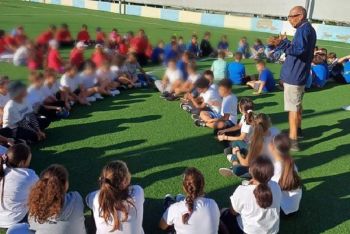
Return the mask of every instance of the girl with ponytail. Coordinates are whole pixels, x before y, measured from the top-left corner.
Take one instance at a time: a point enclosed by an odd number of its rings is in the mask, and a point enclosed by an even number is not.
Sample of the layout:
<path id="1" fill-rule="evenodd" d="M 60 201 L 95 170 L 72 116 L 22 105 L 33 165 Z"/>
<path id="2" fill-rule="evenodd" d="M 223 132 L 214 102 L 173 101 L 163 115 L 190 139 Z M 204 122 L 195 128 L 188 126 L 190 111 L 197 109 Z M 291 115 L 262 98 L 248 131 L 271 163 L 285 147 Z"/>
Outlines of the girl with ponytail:
<path id="1" fill-rule="evenodd" d="M 177 234 L 191 234 L 195 233 L 208 234 L 218 234 L 219 218 L 220 214 L 218 206 L 214 200 L 204 197 L 204 189 L 205 183 L 203 174 L 197 168 L 187 168 L 184 173 L 183 178 L 182 186 L 185 193 L 185 199 L 174 203 L 167 208 L 160 222 L 160 229 L 167 230 L 173 227 Z"/>
<path id="2" fill-rule="evenodd" d="M 281 190 L 279 186 L 276 182 L 270 181 L 274 173 L 274 168 L 270 158 L 262 155 L 251 161 L 249 170 L 252 178 L 247 185 L 239 185 L 230 198 L 232 207 L 223 212 L 221 218 L 221 228 L 228 233 L 247 233 L 274 234 L 279 232 L 279 217 L 281 197 Z"/>
<path id="3" fill-rule="evenodd" d="M 78 192 L 67 192 L 69 187 L 68 174 L 66 168 L 60 165 L 51 165 L 41 173 L 39 180 L 33 187 L 29 196 L 29 215 L 28 219 L 31 231 L 32 229 L 37 234 L 64 234 L 69 233 L 82 234 L 86 233 L 84 222 L 84 206 L 82 198 Z"/>
<path id="4" fill-rule="evenodd" d="M 38 177 L 34 171 L 28 168 L 31 161 L 31 152 L 29 147 L 24 144 L 17 144 L 10 147 L 6 153 L 0 156 L 0 228 L 8 228 L 13 225 L 27 220 L 28 207 L 27 202 L 30 190 L 33 185 L 38 179 Z"/>
<path id="5" fill-rule="evenodd" d="M 219 173 L 224 176 L 232 176 L 234 175 L 245 178 L 250 178 L 249 171 L 249 167 L 251 162 L 255 160 L 259 155 L 263 154 L 269 156 L 270 154 L 268 147 L 273 137 L 279 133 L 278 129 L 271 127 L 271 121 L 268 115 L 261 113 L 256 115 L 255 115 L 251 124 L 253 129 L 250 139 L 249 143 L 248 148 L 237 146 L 232 149 L 232 154 L 229 154 L 227 157 L 233 166 L 229 169 L 230 168 L 220 168 Z"/>
<path id="6" fill-rule="evenodd" d="M 289 136 L 285 134 L 280 134 L 275 136 L 270 144 L 270 150 L 273 157 L 274 165 L 274 175 L 271 179 L 276 182 L 280 185 L 282 192 L 281 211 L 286 215 L 291 215 L 296 213 L 299 209 L 300 202 L 302 195 L 302 187 L 301 179 L 298 174 L 296 166 L 293 159 L 290 154 L 291 142 Z"/>
<path id="7" fill-rule="evenodd" d="M 139 186 L 130 184 L 131 179 L 131 175 L 127 166 L 123 161 L 112 161 L 105 166 L 102 171 L 99 179 L 100 189 L 87 195 L 86 200 L 88 207 L 92 210 L 97 230 L 96 233 L 101 234 L 109 233 L 116 234 L 143 234 L 144 232 L 142 227 L 143 217 L 143 212 L 144 194 L 143 189 Z"/>

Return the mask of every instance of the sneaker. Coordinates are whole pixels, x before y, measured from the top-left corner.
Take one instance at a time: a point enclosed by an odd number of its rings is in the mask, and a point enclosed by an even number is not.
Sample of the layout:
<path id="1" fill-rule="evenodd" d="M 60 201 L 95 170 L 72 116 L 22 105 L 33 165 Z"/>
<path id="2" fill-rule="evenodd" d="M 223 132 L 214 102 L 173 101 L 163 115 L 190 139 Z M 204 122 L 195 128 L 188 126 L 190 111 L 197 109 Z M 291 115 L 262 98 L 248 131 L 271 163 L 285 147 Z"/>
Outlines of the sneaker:
<path id="1" fill-rule="evenodd" d="M 303 139 L 304 137 L 303 133 L 301 128 L 298 128 L 297 133 L 297 135 L 299 139 Z"/>
<path id="2" fill-rule="evenodd" d="M 350 111 L 350 105 L 348 106 L 343 106 L 342 108 L 347 111 Z"/>
<path id="3" fill-rule="evenodd" d="M 111 96 L 113 96 L 113 97 L 120 94 L 120 91 L 117 89 L 113 90 L 110 91 Z"/>
<path id="4" fill-rule="evenodd" d="M 197 127 L 206 127 L 206 123 L 204 121 L 197 119 L 199 120 L 195 120 L 195 122 L 194 122 Z"/>
<path id="5" fill-rule="evenodd" d="M 232 156 L 234 155 L 230 154 L 226 154 L 228 155 L 226 156 L 228 161 L 231 163 L 232 163 Z"/>
<path id="6" fill-rule="evenodd" d="M 169 92 L 166 91 L 164 92 L 159 96 L 164 99 L 165 99 L 171 95 Z"/>
<path id="7" fill-rule="evenodd" d="M 185 104 L 181 104 L 180 107 L 184 110 L 189 113 L 191 113 L 192 107 L 189 105 Z"/>
<path id="8" fill-rule="evenodd" d="M 86 100 L 89 102 L 95 102 L 96 100 L 97 99 L 93 96 L 89 96 L 91 97 L 87 97 Z"/>
<path id="9" fill-rule="evenodd" d="M 197 114 L 192 114 L 191 116 L 192 120 L 194 120 L 195 121 L 200 119 L 200 116 Z"/>
<path id="10" fill-rule="evenodd" d="M 300 151 L 299 145 L 297 140 L 291 140 L 291 151 L 296 152 Z"/>
<path id="11" fill-rule="evenodd" d="M 165 98 L 167 101 L 175 101 L 179 99 L 179 97 L 174 94 L 172 94 Z"/>
<path id="12" fill-rule="evenodd" d="M 95 93 L 97 94 L 94 94 L 94 96 L 96 99 L 97 100 L 101 100 L 105 98 L 99 93 Z"/>
<path id="13" fill-rule="evenodd" d="M 227 168 L 220 168 L 219 171 L 220 175 L 224 176 L 225 177 L 233 177 L 234 175 L 233 171 L 231 169 Z"/>

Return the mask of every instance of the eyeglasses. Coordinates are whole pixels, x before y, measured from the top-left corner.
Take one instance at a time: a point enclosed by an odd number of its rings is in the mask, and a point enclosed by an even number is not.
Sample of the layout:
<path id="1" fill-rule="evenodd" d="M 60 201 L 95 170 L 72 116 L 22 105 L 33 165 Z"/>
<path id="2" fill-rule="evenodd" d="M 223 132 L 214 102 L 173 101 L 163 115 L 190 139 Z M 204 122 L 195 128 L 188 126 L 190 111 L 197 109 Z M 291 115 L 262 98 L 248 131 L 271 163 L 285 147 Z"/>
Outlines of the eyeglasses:
<path id="1" fill-rule="evenodd" d="M 299 13 L 299 14 L 292 15 L 288 15 L 288 18 L 294 18 L 298 16 L 303 15 Z"/>

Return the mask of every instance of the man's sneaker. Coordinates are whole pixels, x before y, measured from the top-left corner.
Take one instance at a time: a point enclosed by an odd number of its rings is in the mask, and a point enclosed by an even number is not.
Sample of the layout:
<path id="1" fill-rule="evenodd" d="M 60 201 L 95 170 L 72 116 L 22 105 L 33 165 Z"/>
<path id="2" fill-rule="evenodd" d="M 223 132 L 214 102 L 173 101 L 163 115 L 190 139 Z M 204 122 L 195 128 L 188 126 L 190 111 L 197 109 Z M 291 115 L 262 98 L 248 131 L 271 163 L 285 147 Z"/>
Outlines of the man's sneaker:
<path id="1" fill-rule="evenodd" d="M 94 98 L 95 96 L 96 100 L 101 100 L 105 98 L 103 97 L 102 96 L 100 93 L 95 93 L 97 94 L 94 94 Z"/>
<path id="2" fill-rule="evenodd" d="M 230 177 L 234 176 L 234 174 L 232 170 L 233 169 L 227 168 L 220 168 L 219 171 L 220 175 L 221 175 L 225 177 Z"/>
<path id="3" fill-rule="evenodd" d="M 296 152 L 300 151 L 299 145 L 297 140 L 292 140 L 291 138 L 291 151 Z"/>
<path id="4" fill-rule="evenodd" d="M 298 128 L 297 133 L 297 135 L 299 139 L 303 139 L 304 137 L 303 133 L 301 128 Z"/>
<path id="5" fill-rule="evenodd" d="M 93 96 L 90 96 L 85 99 L 89 102 L 95 102 L 96 100 L 97 99 Z"/>
<path id="6" fill-rule="evenodd" d="M 194 122 L 196 126 L 201 127 L 206 127 L 206 123 L 204 121 L 197 119 L 199 120 L 195 120 L 195 122 Z"/>
<path id="7" fill-rule="evenodd" d="M 194 120 L 195 121 L 200 119 L 200 115 L 196 114 L 192 114 L 191 116 L 192 120 Z"/>

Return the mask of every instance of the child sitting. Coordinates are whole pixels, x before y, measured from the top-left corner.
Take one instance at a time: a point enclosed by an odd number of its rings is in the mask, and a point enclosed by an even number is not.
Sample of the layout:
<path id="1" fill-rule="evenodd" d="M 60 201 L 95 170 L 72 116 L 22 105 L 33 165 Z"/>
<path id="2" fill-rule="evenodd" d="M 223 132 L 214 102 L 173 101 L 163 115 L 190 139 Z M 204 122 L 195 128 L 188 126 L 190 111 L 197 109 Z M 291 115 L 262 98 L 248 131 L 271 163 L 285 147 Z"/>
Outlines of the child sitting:
<path id="1" fill-rule="evenodd" d="M 205 32 L 204 36 L 200 44 L 200 56 L 203 57 L 207 57 L 211 56 L 214 57 L 216 53 L 211 45 L 210 41 L 211 33 L 209 32 Z"/>
<path id="2" fill-rule="evenodd" d="M 97 233 L 140 234 L 144 233 L 142 225 L 143 217 L 144 191 L 139 185 L 130 185 L 131 179 L 131 175 L 127 166 L 123 161 L 112 161 L 103 168 L 99 180 L 100 189 L 87 195 L 86 200 L 87 205 L 92 211 L 96 225 Z"/>
<path id="3" fill-rule="evenodd" d="M 158 46 L 154 48 L 152 52 L 151 59 L 152 63 L 155 64 L 162 64 L 164 60 L 164 42 L 161 40 L 160 40 L 157 45 Z"/>
<path id="4" fill-rule="evenodd" d="M 137 54 L 133 52 L 132 52 L 128 54 L 127 59 L 125 63 L 125 67 L 128 74 L 134 83 L 137 87 L 143 86 L 147 86 L 149 81 L 147 76 L 145 72 L 139 63 L 137 59 Z"/>
<path id="5" fill-rule="evenodd" d="M 245 67 L 243 63 L 241 63 L 242 57 L 242 53 L 238 52 L 236 52 L 234 57 L 234 61 L 229 63 L 227 67 L 227 78 L 230 79 L 233 85 L 238 85 L 243 84 L 246 82 L 245 75 L 246 77 Z"/>
<path id="6" fill-rule="evenodd" d="M 270 159 L 265 156 L 259 156 L 256 160 L 252 161 L 250 168 L 252 179 L 243 185 L 238 186 L 234 193 L 230 198 L 232 208 L 224 210 L 221 215 L 221 223 L 222 233 L 278 233 L 279 231 L 280 212 L 281 196 L 282 196 L 280 187 L 276 182 L 270 181 L 274 172 L 274 168 Z"/>
<path id="7" fill-rule="evenodd" d="M 38 45 L 44 48 L 48 45 L 49 41 L 54 39 L 55 38 L 56 30 L 57 29 L 55 25 L 50 25 L 48 29 L 49 30 L 47 30 L 43 32 L 37 37 L 36 42 Z"/>
<path id="8" fill-rule="evenodd" d="M 117 54 L 117 55 L 113 57 L 111 69 L 112 72 L 114 73 L 117 80 L 121 85 L 121 87 L 126 89 L 135 87 L 135 81 L 132 76 L 129 75 L 127 68 L 125 65 L 125 57 L 119 54 Z"/>
<path id="9" fill-rule="evenodd" d="M 87 25 L 85 24 L 83 24 L 80 31 L 78 32 L 76 41 L 81 41 L 88 45 L 90 44 L 90 39 L 91 39 L 89 34 Z"/>
<path id="10" fill-rule="evenodd" d="M 226 76 L 227 70 L 227 62 L 223 59 L 225 59 L 225 52 L 223 51 L 219 51 L 218 54 L 218 59 L 214 61 L 211 67 L 211 71 L 213 71 L 215 81 L 216 80 L 220 80 L 225 78 Z"/>
<path id="11" fill-rule="evenodd" d="M 15 81 L 10 83 L 8 88 L 9 92 L 10 100 L 6 104 L 4 108 L 3 119 L 3 127 L 11 129 L 13 138 L 17 139 L 21 139 L 30 143 L 34 143 L 46 139 L 46 134 L 42 131 L 48 127 L 50 122 L 44 116 L 37 117 L 33 111 L 32 107 L 28 104 L 26 100 L 27 97 L 26 86 L 19 81 Z"/>
<path id="12" fill-rule="evenodd" d="M 274 181 L 280 185 L 282 192 L 281 206 L 281 210 L 283 215 L 292 215 L 296 213 L 299 209 L 300 202 L 302 197 L 302 188 L 301 179 L 298 174 L 294 161 L 290 154 L 291 143 L 288 135 L 284 134 L 279 134 L 275 136 L 270 144 L 270 151 L 272 155 L 274 164 L 274 175 L 271 180 Z"/>
<path id="13" fill-rule="evenodd" d="M 239 177 L 246 178 L 250 178 L 249 171 L 249 167 L 252 162 L 258 157 L 263 154 L 268 156 L 272 155 L 271 154 L 268 147 L 273 137 L 279 133 L 277 129 L 271 127 L 271 123 L 270 118 L 266 115 L 261 113 L 254 117 L 254 122 L 251 124 L 253 128 L 253 132 L 248 146 L 244 144 L 236 147 L 232 149 L 232 155 L 227 155 L 227 159 L 231 162 L 232 168 L 220 168 L 219 173 L 224 176 L 231 176 L 235 175 Z"/>
<path id="14" fill-rule="evenodd" d="M 115 96 L 120 94 L 120 92 L 117 88 L 120 86 L 120 82 L 116 81 L 116 76 L 114 72 L 110 70 L 110 65 L 107 61 L 98 68 L 96 73 L 97 75 L 97 79 L 101 94 Z"/>
<path id="15" fill-rule="evenodd" d="M 239 147 L 243 151 L 248 148 L 248 143 L 250 142 L 250 138 L 252 133 L 252 128 L 251 124 L 252 124 L 254 120 L 254 116 L 253 112 L 254 106 L 253 101 L 248 98 L 243 98 L 239 101 L 238 108 L 242 115 L 239 124 L 229 128 L 218 131 L 218 141 L 230 141 L 230 147 L 224 149 L 225 155 L 231 155 L 228 157 L 231 157 L 232 148 Z M 241 152 L 246 155 L 247 152 Z M 228 158 L 229 162 L 232 158 Z"/>
<path id="16" fill-rule="evenodd" d="M 23 66 L 27 65 L 28 61 L 29 53 L 30 50 L 34 48 L 34 44 L 30 41 L 27 41 L 27 42 L 19 47 L 15 52 L 13 58 L 13 64 L 16 66 Z"/>
<path id="17" fill-rule="evenodd" d="M 254 94 L 258 95 L 264 93 L 273 92 L 275 88 L 276 84 L 272 73 L 266 66 L 265 62 L 263 60 L 259 60 L 256 64 L 256 68 L 259 74 L 259 79 L 256 81 L 251 81 L 247 82 L 247 85 L 255 90 Z"/>
<path id="18" fill-rule="evenodd" d="M 28 210 L 28 206 L 27 203 L 31 187 L 37 182 L 38 178 L 35 172 L 29 168 L 32 156 L 30 149 L 26 144 L 17 144 L 10 147 L 7 152 L 0 157 L 0 195 L 1 193 L 0 201 L 2 205 L 0 207 L 0 228 L 8 228 L 18 223 L 26 222 Z"/>
<path id="19" fill-rule="evenodd" d="M 68 114 L 64 108 L 64 102 L 46 102 L 46 88 L 44 85 L 44 77 L 42 73 L 36 72 L 31 72 L 29 77 L 30 85 L 27 90 L 28 94 L 27 101 L 31 106 L 36 114 L 44 116 L 49 120 L 52 121 L 63 117 L 67 117 Z"/>
<path id="20" fill-rule="evenodd" d="M 176 92 L 181 93 L 185 93 L 185 97 L 183 98 L 187 99 L 187 94 L 188 94 L 194 90 L 194 85 L 196 81 L 200 78 L 200 76 L 197 72 L 197 67 L 195 62 L 194 61 L 190 61 L 187 66 L 187 71 L 188 77 L 186 81 L 185 80 L 181 86 L 179 91 Z"/>
<path id="21" fill-rule="evenodd" d="M 28 48 L 28 52 L 27 65 L 28 70 L 32 71 L 33 70 L 37 70 L 43 68 L 44 59 L 44 55 L 43 48 L 39 47 L 41 46 L 37 44 L 34 44 L 32 47 Z"/>
<path id="22" fill-rule="evenodd" d="M 58 42 L 60 47 L 70 47 L 74 45 L 74 41 L 69 30 L 69 28 L 67 24 L 65 23 L 64 22 L 58 30 L 55 37 L 56 41 Z"/>
<path id="23" fill-rule="evenodd" d="M 230 52 L 229 49 L 229 45 L 227 37 L 227 35 L 223 35 L 217 46 L 217 50 L 220 51 L 221 51 L 225 52 L 225 56 L 228 56 Z"/>
<path id="24" fill-rule="evenodd" d="M 71 65 L 67 65 L 65 69 L 65 72 L 62 76 L 60 80 L 60 87 L 62 98 L 65 102 L 66 103 L 70 103 L 71 106 L 75 104 L 77 102 L 83 105 L 90 105 L 86 98 L 86 92 L 83 86 L 82 85 L 78 75 L 77 74 L 77 69 L 76 67 Z"/>
<path id="25" fill-rule="evenodd" d="M 95 43 L 98 44 L 105 44 L 106 40 L 106 34 L 103 32 L 101 27 L 97 27 L 96 30 L 96 38 Z"/>
<path id="26" fill-rule="evenodd" d="M 59 46 L 57 41 L 55 40 L 50 40 L 49 43 L 49 49 L 47 57 L 47 68 L 52 69 L 59 73 L 62 73 L 64 70 L 64 64 L 59 52 L 58 48 Z"/>
<path id="27" fill-rule="evenodd" d="M 251 47 L 252 57 L 253 59 L 258 60 L 264 59 L 266 57 L 265 54 L 265 47 L 262 41 L 260 40 L 262 39 L 256 39 L 256 40 L 252 48 Z"/>
<path id="28" fill-rule="evenodd" d="M 324 62 L 323 57 L 319 54 L 315 54 L 312 63 L 310 75 L 305 86 L 305 88 L 311 88 L 312 86 L 315 87 L 320 88 L 324 87 L 327 82 L 329 75 L 328 67 L 326 63 Z"/>
<path id="29" fill-rule="evenodd" d="M 91 60 L 95 63 L 96 67 L 99 67 L 103 65 L 101 64 L 108 62 L 108 55 L 104 52 L 103 45 L 99 44 L 96 44 L 95 47 L 95 49 L 91 56 Z"/>
<path id="30" fill-rule="evenodd" d="M 214 200 L 205 197 L 205 192 L 204 190 L 205 182 L 203 174 L 197 168 L 187 168 L 185 171 L 183 176 L 182 187 L 185 193 L 185 196 L 177 195 L 176 199 L 167 194 L 164 205 L 166 209 L 160 221 L 159 227 L 164 230 L 180 233 L 218 234 L 219 220 L 220 212 L 218 206 Z"/>
<path id="31" fill-rule="evenodd" d="M 63 166 L 55 164 L 50 166 L 41 173 L 39 180 L 35 183 L 30 192 L 28 202 L 29 205 L 28 220 L 30 227 L 28 228 L 36 233 L 63 233 L 86 234 L 84 222 L 84 204 L 81 195 L 77 192 L 68 192 L 69 187 L 68 174 L 67 170 Z"/>
<path id="32" fill-rule="evenodd" d="M 336 82 L 344 84 L 345 83 L 350 83 L 350 74 L 349 70 L 350 66 L 349 59 L 350 61 L 350 55 L 340 58 L 338 58 L 336 54 L 332 52 L 330 52 L 327 59 L 329 74 L 329 78 L 333 78 Z M 343 69 L 345 64 L 347 69 Z"/>
<path id="33" fill-rule="evenodd" d="M 76 67 L 77 67 L 78 70 L 82 70 L 84 65 L 84 51 L 86 46 L 83 41 L 79 41 L 73 49 L 71 50 L 69 60 L 70 60 L 70 64 Z"/>
<path id="34" fill-rule="evenodd" d="M 183 82 L 183 78 L 182 77 L 181 72 L 176 66 L 176 61 L 171 59 L 168 63 L 168 65 L 162 80 L 161 81 L 159 80 L 155 81 L 155 85 L 160 92 L 162 93 L 162 97 L 167 97 L 175 93 L 175 90 L 178 90 L 181 86 Z"/>
<path id="35" fill-rule="evenodd" d="M 204 111 L 200 112 L 199 119 L 195 120 L 196 127 L 197 126 L 207 127 L 217 129 L 222 129 L 231 127 L 237 124 L 237 98 L 232 92 L 232 84 L 230 80 L 226 79 L 222 79 L 219 83 L 218 87 L 219 94 L 222 99 L 221 108 L 221 112 L 217 113 L 212 111 Z"/>
<path id="36" fill-rule="evenodd" d="M 198 39 L 197 35 L 192 35 L 191 41 L 187 47 L 187 51 L 191 54 L 192 57 L 197 58 L 199 57 L 200 53 L 200 49 L 198 43 Z"/>
<path id="37" fill-rule="evenodd" d="M 86 60 L 83 71 L 79 74 L 79 77 L 80 81 L 86 92 L 87 100 L 90 102 L 99 99 L 103 99 L 102 95 L 100 94 L 104 92 L 103 91 L 97 84 L 97 80 L 96 67 L 94 63 L 90 60 Z"/>
<path id="38" fill-rule="evenodd" d="M 247 59 L 251 57 L 250 48 L 246 37 L 242 37 L 239 41 L 238 45 L 237 52 L 240 52 L 242 55 L 243 59 Z"/>

